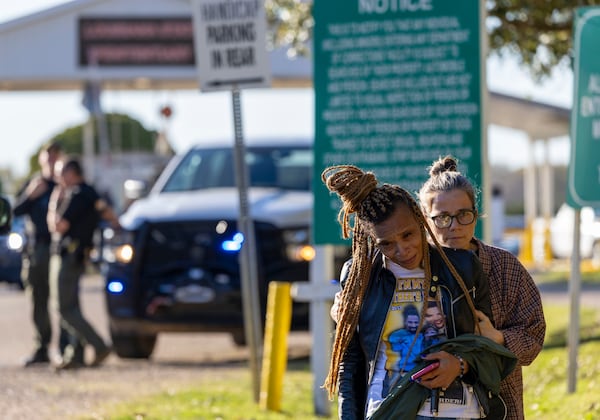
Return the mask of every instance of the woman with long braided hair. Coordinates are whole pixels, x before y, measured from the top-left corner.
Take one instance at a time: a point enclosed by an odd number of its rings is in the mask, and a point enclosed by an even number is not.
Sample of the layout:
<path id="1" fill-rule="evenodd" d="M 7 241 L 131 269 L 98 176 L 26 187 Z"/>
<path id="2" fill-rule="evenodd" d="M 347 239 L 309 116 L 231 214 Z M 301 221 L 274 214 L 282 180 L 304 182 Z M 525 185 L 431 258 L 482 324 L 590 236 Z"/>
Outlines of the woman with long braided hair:
<path id="1" fill-rule="evenodd" d="M 331 399 L 338 392 L 339 416 L 343 419 L 382 418 L 423 419 L 430 417 L 472 419 L 495 413 L 486 395 L 496 395 L 500 380 L 514 367 L 514 357 L 506 349 L 479 335 L 476 310 L 492 318 L 487 281 L 475 254 L 465 250 L 443 249 L 435 239 L 417 203 L 410 193 L 396 185 L 380 184 L 374 174 L 350 165 L 328 167 L 322 174 L 322 179 L 329 190 L 338 194 L 342 202 L 339 218 L 344 238 L 352 237 L 352 258 L 342 269 L 341 290 L 335 316 L 337 325 L 329 372 L 324 385 Z M 443 314 L 445 325 L 434 342 L 441 342 L 425 348 L 423 327 L 427 311 L 434 304 Z M 433 361 L 440 365 L 413 382 L 409 381 L 410 375 Z M 428 234 L 433 240 L 434 246 L 427 243 Z"/>

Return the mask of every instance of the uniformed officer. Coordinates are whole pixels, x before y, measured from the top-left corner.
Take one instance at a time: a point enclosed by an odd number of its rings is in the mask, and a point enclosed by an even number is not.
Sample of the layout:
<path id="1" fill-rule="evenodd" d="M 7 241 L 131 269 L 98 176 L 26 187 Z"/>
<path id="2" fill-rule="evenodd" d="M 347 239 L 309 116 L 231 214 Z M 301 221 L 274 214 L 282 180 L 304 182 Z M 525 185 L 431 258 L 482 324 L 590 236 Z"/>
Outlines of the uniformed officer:
<path id="1" fill-rule="evenodd" d="M 93 235 L 101 218 L 109 220 L 115 226 L 119 226 L 116 216 L 106 201 L 101 198 L 93 187 L 85 182 L 81 165 L 77 159 L 68 158 L 57 163 L 56 171 L 59 175 L 59 184 L 50 197 L 48 216 L 48 226 L 52 235 L 57 264 L 57 284 L 58 306 L 63 324 L 72 334 L 94 348 L 96 354 L 90 366 L 98 366 L 110 355 L 111 349 L 83 316 L 79 300 L 79 282 L 85 268 L 85 263 L 93 243 Z M 60 370 L 79 367 L 78 363 L 72 358 L 70 352 L 67 351 L 62 363 L 56 367 Z"/>

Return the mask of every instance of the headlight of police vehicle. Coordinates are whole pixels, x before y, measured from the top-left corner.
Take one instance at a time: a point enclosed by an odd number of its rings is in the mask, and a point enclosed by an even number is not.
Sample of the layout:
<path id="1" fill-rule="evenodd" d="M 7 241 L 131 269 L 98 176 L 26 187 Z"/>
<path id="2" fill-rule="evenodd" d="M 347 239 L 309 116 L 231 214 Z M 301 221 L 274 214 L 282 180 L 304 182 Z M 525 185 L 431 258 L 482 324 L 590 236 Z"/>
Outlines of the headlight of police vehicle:
<path id="1" fill-rule="evenodd" d="M 115 263 L 128 264 L 133 260 L 134 254 L 134 249 L 132 245 L 133 241 L 133 232 L 123 231 L 117 231 L 109 228 L 104 230 L 104 240 L 103 259 L 109 263 Z"/>
<path id="2" fill-rule="evenodd" d="M 13 233 L 10 233 L 7 239 L 7 245 L 10 250 L 12 250 L 16 252 L 21 252 L 25 243 L 24 237 L 20 234 L 15 232 L 11 232 Z"/>
<path id="3" fill-rule="evenodd" d="M 295 262 L 310 261 L 314 259 L 315 255 L 315 248 L 309 244 L 309 232 L 307 228 L 288 230 L 283 232 L 283 238 L 286 245 L 286 252 L 288 259 Z"/>

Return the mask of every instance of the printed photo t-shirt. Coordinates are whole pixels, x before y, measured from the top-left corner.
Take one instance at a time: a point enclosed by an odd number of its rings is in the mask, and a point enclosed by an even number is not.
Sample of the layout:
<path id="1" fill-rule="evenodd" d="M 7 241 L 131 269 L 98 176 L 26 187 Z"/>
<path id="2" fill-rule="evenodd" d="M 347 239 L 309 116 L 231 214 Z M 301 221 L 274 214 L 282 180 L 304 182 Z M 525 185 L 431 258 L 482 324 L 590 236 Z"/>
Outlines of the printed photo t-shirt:
<path id="1" fill-rule="evenodd" d="M 367 414 L 371 415 L 399 378 L 414 367 L 424 349 L 447 338 L 445 324 L 445 318 L 439 298 L 430 299 L 424 289 L 424 269 L 407 270 L 386 258 L 383 265 L 396 276 L 396 290 L 388 311 L 382 334 L 375 370 L 369 389 Z M 479 406 L 470 388 L 456 380 L 445 392 L 440 392 L 438 417 L 480 418 Z M 429 398 L 419 411 L 419 415 L 433 416 L 430 412 L 430 403 Z M 421 320 L 422 309 L 425 304 L 424 319 L 418 335 L 417 331 Z"/>
<path id="2" fill-rule="evenodd" d="M 385 390 L 403 374 L 415 366 L 415 360 L 419 359 L 425 341 L 423 334 L 415 335 L 420 322 L 421 312 L 425 298 L 424 285 L 424 273 L 423 269 L 408 270 L 386 259 L 385 266 L 397 277 L 396 290 L 387 315 L 382 335 L 382 339 L 386 352 L 386 382 L 383 386 Z"/>

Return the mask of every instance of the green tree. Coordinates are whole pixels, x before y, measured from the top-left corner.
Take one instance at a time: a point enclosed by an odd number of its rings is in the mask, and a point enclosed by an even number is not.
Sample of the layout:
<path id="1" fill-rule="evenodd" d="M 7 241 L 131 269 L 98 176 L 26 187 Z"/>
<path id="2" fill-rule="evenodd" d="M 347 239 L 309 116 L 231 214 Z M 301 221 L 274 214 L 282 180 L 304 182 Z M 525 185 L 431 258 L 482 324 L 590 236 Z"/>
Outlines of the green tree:
<path id="1" fill-rule="evenodd" d="M 157 136 L 157 132 L 153 130 L 148 130 L 138 121 L 126 115 L 115 113 L 110 113 L 105 115 L 106 126 L 109 140 L 111 153 L 116 153 L 134 151 L 153 151 Z M 57 134 L 48 140 L 48 142 L 59 141 L 62 145 L 66 154 L 83 155 L 84 124 L 80 124 L 66 129 L 62 132 Z M 97 126 L 98 122 L 96 118 L 92 117 L 94 136 L 94 150 L 96 154 L 100 151 L 99 143 L 99 139 Z M 42 144 L 36 153 L 30 157 L 30 174 L 39 170 L 38 155 L 39 151 L 43 145 Z"/>
<path id="2" fill-rule="evenodd" d="M 314 25 L 314 21 L 312 15 L 312 1 L 286 0 L 265 0 L 265 7 L 267 19 L 269 27 L 269 41 L 272 46 L 282 46 L 288 48 L 288 56 L 293 57 L 300 55 L 305 56 L 309 54 L 309 43 L 312 42 L 312 29 Z"/>
<path id="3" fill-rule="evenodd" d="M 508 54 L 515 56 L 530 73 L 534 80 L 542 80 L 557 65 L 570 65 L 570 56 L 572 48 L 572 35 L 574 8 L 582 6 L 600 5 L 600 0 L 481 0 L 487 12 L 486 26 L 488 31 L 490 52 L 501 55 Z M 301 54 L 307 55 L 309 51 L 308 45 L 312 40 L 312 30 L 314 23 L 312 16 L 312 0 L 303 1 L 297 0 L 266 0 L 265 4 L 271 31 L 271 40 L 273 45 L 286 46 L 290 56 Z"/>
<path id="4" fill-rule="evenodd" d="M 557 65 L 570 65 L 572 46 L 572 33 L 575 8 L 582 6 L 600 5 L 600 0 L 486 0 L 488 18 L 486 23 L 488 28 L 490 50 L 500 54 L 509 53 L 517 56 L 520 60 L 536 79 L 544 78 Z"/>

